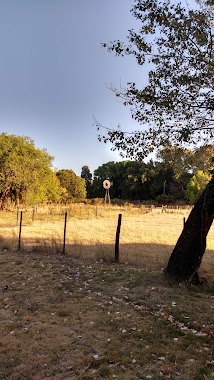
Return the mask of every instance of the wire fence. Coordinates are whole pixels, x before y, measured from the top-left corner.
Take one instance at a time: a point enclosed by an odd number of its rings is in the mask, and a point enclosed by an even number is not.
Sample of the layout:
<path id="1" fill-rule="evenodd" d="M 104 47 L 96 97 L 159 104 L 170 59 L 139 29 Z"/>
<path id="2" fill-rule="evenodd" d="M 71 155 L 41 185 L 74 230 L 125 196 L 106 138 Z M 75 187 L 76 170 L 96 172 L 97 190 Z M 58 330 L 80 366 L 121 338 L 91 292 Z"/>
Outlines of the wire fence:
<path id="1" fill-rule="evenodd" d="M 74 258 L 102 260 L 110 262 L 125 262 L 146 267 L 150 270 L 164 268 L 183 228 L 185 221 L 190 213 L 191 207 L 152 207 L 142 206 L 138 207 L 128 206 L 95 206 L 80 204 L 58 206 L 48 205 L 34 209 L 15 209 L 9 212 L 0 211 L 0 250 L 12 251 L 32 253 L 41 252 L 53 254 L 65 254 Z M 212 258 L 214 253 L 214 225 L 209 232 L 207 240 L 206 262 L 207 262 L 206 270 L 214 270 L 214 262 Z"/>
<path id="2" fill-rule="evenodd" d="M 110 254 L 112 255 L 115 249 L 115 243 L 118 224 L 118 217 L 120 214 L 122 219 L 120 237 L 120 251 L 125 252 L 142 252 L 142 249 L 153 250 L 158 247 L 161 252 L 161 246 L 167 246 L 171 247 L 176 241 L 183 227 L 184 218 L 187 218 L 191 208 L 188 206 L 163 207 L 143 206 L 96 206 L 81 204 L 73 204 L 71 205 L 44 205 L 31 209 L 14 209 L 13 211 L 0 213 L 0 247 L 7 249 L 24 249 L 30 251 L 45 251 L 70 253 L 74 255 L 83 254 L 95 253 L 106 255 Z"/>
<path id="3" fill-rule="evenodd" d="M 35 217 L 40 218 L 48 216 L 55 217 L 63 215 L 67 212 L 68 216 L 77 218 L 82 219 L 105 218 L 110 218 L 116 215 L 121 212 L 125 215 L 131 216 L 141 214 L 152 212 L 168 212 L 179 213 L 183 211 L 190 211 L 193 207 L 189 205 L 166 205 L 156 206 L 152 204 L 148 205 L 140 204 L 141 203 L 134 205 L 130 204 L 126 204 L 121 206 L 117 205 L 90 205 L 82 203 L 78 204 L 65 205 L 59 204 L 55 205 L 49 204 L 44 204 L 38 205 L 33 208 L 16 208 L 17 215 L 21 209 L 23 211 L 34 221 Z"/>

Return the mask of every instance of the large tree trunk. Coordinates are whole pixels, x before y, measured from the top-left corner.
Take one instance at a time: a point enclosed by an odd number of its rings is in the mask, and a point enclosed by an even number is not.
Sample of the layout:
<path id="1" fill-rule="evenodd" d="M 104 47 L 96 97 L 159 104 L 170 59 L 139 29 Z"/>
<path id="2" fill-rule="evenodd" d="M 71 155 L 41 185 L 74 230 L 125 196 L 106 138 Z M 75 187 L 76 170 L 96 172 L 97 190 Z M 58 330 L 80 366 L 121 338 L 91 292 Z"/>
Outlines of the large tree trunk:
<path id="1" fill-rule="evenodd" d="M 203 192 L 193 208 L 186 222 L 182 232 L 170 257 L 167 267 L 165 271 L 167 275 L 174 278 L 178 281 L 191 281 L 194 277 L 198 278 L 198 272 L 206 246 L 206 238 L 213 221 L 214 213 L 214 175 L 211 180 Z"/>

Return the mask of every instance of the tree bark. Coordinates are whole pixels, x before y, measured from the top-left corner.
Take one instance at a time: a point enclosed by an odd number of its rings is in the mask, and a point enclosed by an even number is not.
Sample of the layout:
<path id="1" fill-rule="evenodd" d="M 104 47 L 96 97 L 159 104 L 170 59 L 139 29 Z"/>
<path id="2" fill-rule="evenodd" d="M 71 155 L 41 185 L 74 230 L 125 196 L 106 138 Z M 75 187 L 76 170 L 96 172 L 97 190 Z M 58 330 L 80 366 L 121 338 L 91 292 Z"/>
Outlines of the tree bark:
<path id="1" fill-rule="evenodd" d="M 214 175 L 196 203 L 191 212 L 187 220 L 180 236 L 170 257 L 165 273 L 179 282 L 183 281 L 190 282 L 195 278 L 198 278 L 198 272 L 206 247 L 206 238 L 213 221 L 214 215 Z"/>

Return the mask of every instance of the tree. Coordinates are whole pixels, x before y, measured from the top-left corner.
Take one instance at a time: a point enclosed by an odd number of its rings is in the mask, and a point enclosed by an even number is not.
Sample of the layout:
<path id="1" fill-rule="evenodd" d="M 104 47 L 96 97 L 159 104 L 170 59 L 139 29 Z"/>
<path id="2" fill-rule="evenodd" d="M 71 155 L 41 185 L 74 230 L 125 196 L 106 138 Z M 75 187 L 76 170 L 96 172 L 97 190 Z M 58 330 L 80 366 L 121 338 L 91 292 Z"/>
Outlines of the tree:
<path id="1" fill-rule="evenodd" d="M 64 201 L 81 200 L 85 199 L 86 195 L 85 179 L 78 177 L 72 170 L 66 169 L 62 169 L 64 170 L 59 170 L 56 174 L 58 179 L 59 179 L 62 189 L 63 187 L 66 191 L 65 193 L 64 191 L 63 199 Z"/>
<path id="2" fill-rule="evenodd" d="M 8 135 L 5 133 L 0 134 L 0 208 L 4 207 L 8 199 L 15 202 L 21 202 L 26 204 L 33 205 L 43 201 L 55 201 L 60 199 L 60 184 L 52 170 L 52 165 L 53 157 L 48 154 L 46 150 L 41 150 L 36 148 L 33 141 L 28 137 L 22 137 L 14 135 Z"/>
<path id="3" fill-rule="evenodd" d="M 214 145 L 203 145 L 205 146 L 198 147 L 193 150 L 191 159 L 190 160 L 190 164 L 191 170 L 193 174 L 197 173 L 198 170 L 201 170 L 208 175 L 213 168 L 213 163 L 211 159 L 214 155 Z"/>
<path id="4" fill-rule="evenodd" d="M 173 145 L 168 142 L 162 149 L 158 152 L 157 157 L 160 162 L 165 170 L 173 172 L 169 183 L 168 184 L 168 189 L 170 193 L 174 195 L 176 199 L 184 199 L 185 191 L 188 182 L 192 176 L 192 167 L 194 162 L 195 164 L 194 157 L 194 152 L 186 148 L 183 148 L 176 145 Z"/>
<path id="5" fill-rule="evenodd" d="M 115 41 L 109 44 L 102 44 L 117 55 L 129 55 L 134 57 L 139 65 L 149 64 L 148 82 L 144 87 L 139 89 L 136 83 L 131 82 L 127 84 L 127 89 L 113 89 L 117 97 L 121 99 L 124 105 L 130 107 L 132 117 L 142 125 L 143 130 L 130 133 L 119 130 L 108 130 L 105 136 L 99 138 L 112 143 L 113 149 L 121 149 L 126 156 L 142 158 L 156 148 L 164 145 L 167 141 L 176 144 L 202 141 L 212 137 L 212 131 L 214 127 L 214 96 L 213 79 L 214 73 L 213 50 L 213 32 L 212 28 L 213 12 L 210 7 L 193 10 L 188 10 L 180 4 L 175 4 L 168 0 L 164 1 L 158 0 L 136 0 L 131 11 L 133 15 L 142 24 L 138 33 L 133 30 L 129 30 L 128 42 Z"/>
<path id="6" fill-rule="evenodd" d="M 92 187 L 92 193 L 93 197 L 97 197 L 104 198 L 105 194 L 105 190 L 103 187 L 103 181 L 107 179 L 113 184 L 110 189 L 110 193 L 111 199 L 116 198 L 122 198 L 122 181 L 123 181 L 122 177 L 124 173 L 124 163 L 119 163 L 112 161 L 110 161 L 98 167 L 94 172 L 94 179 Z"/>
<path id="7" fill-rule="evenodd" d="M 211 159 L 214 155 L 214 145 L 205 145 L 198 147 L 193 148 L 195 149 L 189 149 L 170 144 L 168 141 L 161 150 L 157 153 L 157 157 L 159 161 L 160 161 L 164 164 L 166 168 L 172 168 L 177 179 L 181 177 L 185 174 L 183 173 L 196 174 L 197 170 L 201 170 L 205 173 L 210 173 L 213 167 L 213 163 Z"/>
<path id="8" fill-rule="evenodd" d="M 178 281 L 188 281 L 190 282 L 194 280 L 199 281 L 198 271 L 206 248 L 206 237 L 212 224 L 214 215 L 214 175 L 211 180 L 196 203 L 189 216 L 185 224 L 185 226 L 180 236 L 170 257 L 166 270 L 167 275 L 174 278 Z"/>
<path id="9" fill-rule="evenodd" d="M 97 197 L 104 198 L 105 192 L 103 188 L 103 181 L 108 178 L 113 184 L 110 190 L 111 199 L 117 198 L 130 201 L 143 200 L 156 200 L 157 197 L 163 196 L 163 192 L 166 192 L 167 197 L 162 197 L 162 202 L 166 199 L 169 201 L 174 199 L 184 199 L 184 191 L 186 187 L 187 179 L 191 178 L 192 174 L 187 173 L 184 169 L 179 169 L 179 178 L 175 175 L 176 169 L 179 164 L 180 163 L 175 160 L 170 161 L 168 155 L 160 162 L 151 160 L 147 163 L 145 163 L 138 161 L 132 161 L 128 160 L 120 162 L 108 162 L 98 167 L 94 172 L 94 180 L 90 187 L 90 197 L 94 198 Z"/>
<path id="10" fill-rule="evenodd" d="M 86 165 L 85 164 L 82 168 L 81 174 L 81 178 L 85 179 L 86 185 L 86 186 L 90 184 L 91 184 L 92 180 L 92 175 L 88 166 Z"/>
<path id="11" fill-rule="evenodd" d="M 184 143 L 210 142 L 213 138 L 214 122 L 214 85 L 213 22 L 214 18 L 213 7 L 200 0 L 198 8 L 192 9 L 186 8 L 179 3 L 175 4 L 168 0 L 135 0 L 131 13 L 141 23 L 139 32 L 130 29 L 127 43 L 116 40 L 109 44 L 102 45 L 120 56 L 128 55 L 134 57 L 139 65 L 149 64 L 150 69 L 148 74 L 147 83 L 143 88 L 139 88 L 134 82 L 127 83 L 127 89 L 122 90 L 113 89 L 117 97 L 121 99 L 124 105 L 130 107 L 132 117 L 142 125 L 143 130 L 130 133 L 119 130 L 107 130 L 106 135 L 100 135 L 98 139 L 111 142 L 113 150 L 118 149 L 122 150 L 122 155 L 142 159 L 156 148 L 162 146 L 169 140 L 171 144 L 180 145 Z M 188 280 L 196 275 L 206 246 L 206 236 L 212 223 L 214 203 L 213 177 L 190 214 L 189 218 L 172 254 L 165 272 L 179 280 Z M 101 124 L 96 123 L 99 129 Z"/>
<path id="12" fill-rule="evenodd" d="M 104 197 L 105 191 L 103 187 L 103 180 L 109 179 L 113 184 L 110 189 L 110 194 L 112 199 L 115 198 L 132 201 L 136 200 L 140 200 L 147 199 L 148 193 L 148 183 L 147 183 L 144 175 L 145 173 L 146 164 L 138 161 L 128 161 L 116 162 L 112 161 L 104 164 L 98 167 L 94 172 L 94 179 L 92 187 L 94 197 Z"/>
<path id="13" fill-rule="evenodd" d="M 85 181 L 86 187 L 87 198 L 88 197 L 90 198 L 92 191 L 91 187 L 93 182 L 92 173 L 90 171 L 89 167 L 86 165 L 85 164 L 82 168 L 81 175 L 81 179 L 82 177 Z"/>
<path id="14" fill-rule="evenodd" d="M 186 194 L 186 199 L 192 204 L 196 203 L 200 195 L 206 186 L 210 181 L 212 176 L 209 174 L 204 173 L 202 170 L 198 170 L 198 171 L 189 181 L 187 185 Z"/>
<path id="15" fill-rule="evenodd" d="M 179 179 L 184 175 L 184 173 L 192 172 L 192 163 L 195 162 L 193 157 L 194 155 L 193 151 L 186 148 L 183 148 L 176 145 L 173 145 L 168 142 L 167 143 L 162 149 L 161 148 L 157 154 L 158 159 L 163 165 L 166 169 L 172 169 L 176 178 Z"/>

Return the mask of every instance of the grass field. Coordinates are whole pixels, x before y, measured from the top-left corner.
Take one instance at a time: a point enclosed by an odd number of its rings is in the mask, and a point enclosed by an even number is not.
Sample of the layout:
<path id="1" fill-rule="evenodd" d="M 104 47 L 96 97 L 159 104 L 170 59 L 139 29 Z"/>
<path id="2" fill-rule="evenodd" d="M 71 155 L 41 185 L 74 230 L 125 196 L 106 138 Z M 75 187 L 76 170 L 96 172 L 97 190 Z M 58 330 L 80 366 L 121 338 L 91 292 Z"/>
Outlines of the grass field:
<path id="1" fill-rule="evenodd" d="M 161 210 L 145 213 L 143 208 L 122 208 L 114 207 L 110 208 L 100 207 L 96 218 L 97 207 L 86 206 L 78 209 L 73 209 L 68 213 L 66 233 L 66 253 L 73 257 L 86 257 L 90 256 L 99 259 L 110 261 L 114 260 L 114 250 L 116 231 L 118 219 L 118 214 L 122 212 L 122 221 L 120 237 L 120 260 L 123 262 L 128 262 L 132 264 L 143 266 L 147 265 L 158 268 L 165 265 L 174 246 L 183 228 L 184 217 L 187 218 L 189 211 L 166 212 L 162 213 Z M 59 213 L 37 213 L 32 221 L 32 212 L 23 212 L 22 230 L 21 237 L 21 249 L 30 252 L 41 252 L 57 253 L 62 252 L 64 232 L 64 212 L 60 208 Z M 0 213 L 0 247 L 11 250 L 16 250 L 18 246 L 19 228 L 20 228 L 19 221 L 15 212 L 13 213 Z M 214 250 L 214 225 L 208 235 L 206 256 L 209 262 L 209 266 L 213 264 L 209 258 Z"/>
<path id="2" fill-rule="evenodd" d="M 0 215 L 0 234 L 2 250 L 0 252 L 0 335 L 0 379 L 17 380 L 57 380 L 118 379 L 122 380 L 143 379 L 170 379 L 195 380 L 214 379 L 214 259 L 214 236 L 212 228 L 208 237 L 208 248 L 201 267 L 201 275 L 206 277 L 209 283 L 205 286 L 191 286 L 169 283 L 164 276 L 163 271 L 173 246 L 182 229 L 184 213 L 156 213 L 134 215 L 123 214 L 121 231 L 120 264 L 113 264 L 114 241 L 117 223 L 117 216 L 87 219 L 68 217 L 66 256 L 60 253 L 63 235 L 63 217 L 41 218 L 36 217 L 33 223 L 23 215 L 22 248 L 20 252 L 16 252 L 18 228 L 13 214 Z"/>

